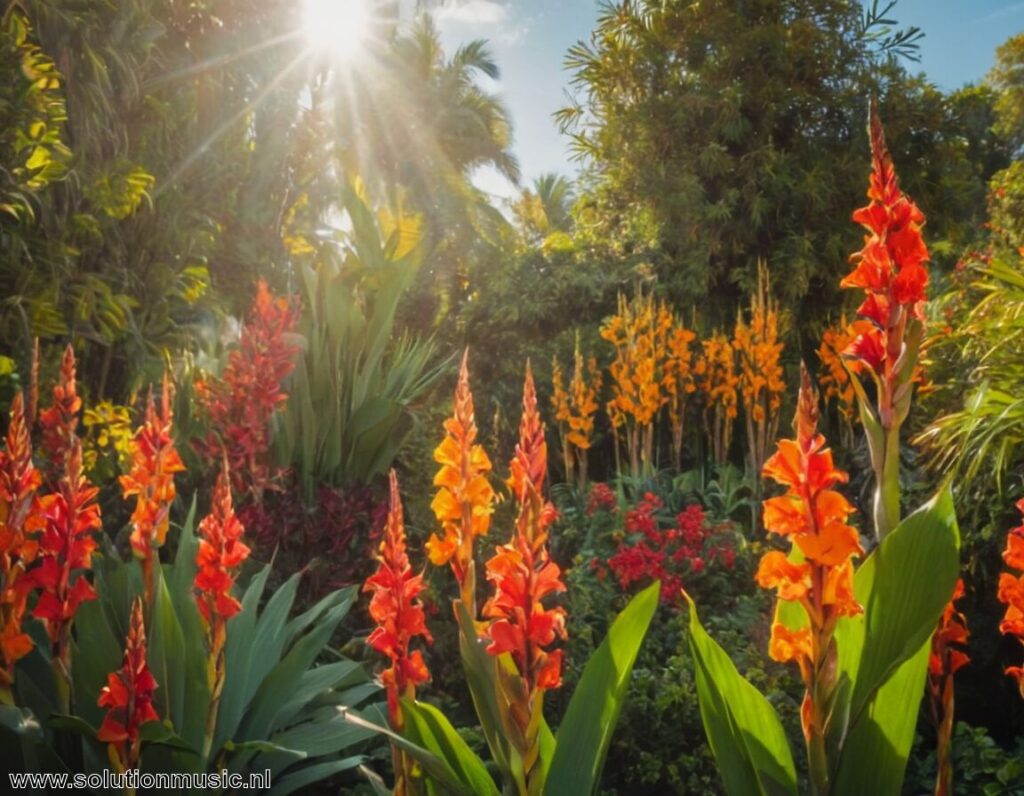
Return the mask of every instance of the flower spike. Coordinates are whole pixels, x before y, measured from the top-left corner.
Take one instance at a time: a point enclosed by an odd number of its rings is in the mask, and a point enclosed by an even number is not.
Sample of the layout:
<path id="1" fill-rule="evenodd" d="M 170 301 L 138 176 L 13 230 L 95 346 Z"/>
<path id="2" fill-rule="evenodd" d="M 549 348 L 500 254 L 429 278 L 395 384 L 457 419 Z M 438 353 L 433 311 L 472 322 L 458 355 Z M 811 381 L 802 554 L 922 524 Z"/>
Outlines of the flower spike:
<path id="1" fill-rule="evenodd" d="M 120 481 L 124 498 L 136 496 L 136 505 L 131 517 L 133 529 L 129 540 L 134 554 L 142 562 L 146 604 L 153 604 L 153 566 L 158 550 L 164 543 L 169 525 L 170 508 L 175 498 L 174 473 L 184 471 L 185 467 L 174 445 L 172 430 L 171 389 L 169 379 L 165 372 L 163 382 L 160 413 L 156 410 L 152 394 L 149 395 L 144 423 L 138 429 L 129 445 L 132 459 L 132 469 L 128 475 L 121 476 Z"/>
<path id="2" fill-rule="evenodd" d="M 1002 635 L 1015 636 L 1024 648 L 1024 524 L 1011 529 L 1007 536 L 1007 544 L 1003 554 L 1004 561 L 1008 568 L 1020 574 L 1001 572 L 998 587 L 998 600 L 1007 606 L 1004 616 L 999 626 Z M 1015 679 L 1022 698 L 1024 698 L 1024 666 L 1010 666 L 1004 672 Z M 1015 505 L 1024 514 L 1024 498 Z"/>
<path id="3" fill-rule="evenodd" d="M 121 773 L 138 767 L 141 750 L 140 728 L 146 723 L 160 720 L 151 700 L 158 685 L 146 662 L 146 640 L 142 601 L 137 597 L 133 604 L 122 668 L 108 675 L 107 685 L 103 687 L 97 705 L 109 708 L 97 734 L 98 740 L 108 743 L 109 756 L 116 770 Z"/>
<path id="4" fill-rule="evenodd" d="M 431 506 L 437 519 L 441 523 L 443 536 L 433 533 L 426 546 L 431 563 L 441 566 L 449 562 L 460 586 L 461 599 L 472 617 L 476 614 L 473 545 L 475 538 L 488 533 L 495 496 L 487 476 L 493 466 L 482 446 L 476 443 L 478 430 L 475 423 L 473 401 L 469 383 L 467 349 L 463 355 L 455 393 L 453 416 L 444 422 L 446 436 L 434 452 L 434 460 L 441 465 L 432 483 L 439 488 Z"/>
<path id="5" fill-rule="evenodd" d="M 778 599 L 802 605 L 809 625 L 795 630 L 777 621 L 772 626 L 769 654 L 775 661 L 798 663 L 806 688 L 801 717 L 811 765 L 811 776 L 817 792 L 827 792 L 828 773 L 824 743 L 828 714 L 836 684 L 836 646 L 834 634 L 839 618 L 861 614 L 863 609 L 854 596 L 852 556 L 863 555 L 857 531 L 846 522 L 854 507 L 833 487 L 848 480 L 846 474 L 833 466 L 832 455 L 818 431 L 818 395 L 803 364 L 794 428 L 796 440 L 779 440 L 777 452 L 764 464 L 764 475 L 787 488 L 786 494 L 764 501 L 764 524 L 768 532 L 789 538 L 802 554 L 802 560 L 795 561 L 777 549 L 764 554 L 755 577 L 761 587 L 777 589 Z"/>

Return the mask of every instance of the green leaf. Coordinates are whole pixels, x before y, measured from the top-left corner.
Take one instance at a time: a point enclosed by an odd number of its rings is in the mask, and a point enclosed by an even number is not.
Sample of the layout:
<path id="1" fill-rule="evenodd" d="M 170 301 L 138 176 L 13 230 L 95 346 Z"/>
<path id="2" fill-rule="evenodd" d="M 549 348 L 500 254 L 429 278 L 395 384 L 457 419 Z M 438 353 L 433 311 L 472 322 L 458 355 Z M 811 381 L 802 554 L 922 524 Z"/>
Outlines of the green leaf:
<path id="1" fill-rule="evenodd" d="M 860 567 L 855 576 L 855 594 L 866 610 L 862 616 L 838 623 L 836 635 L 840 676 L 853 683 L 848 727 L 834 776 L 835 793 L 900 793 L 926 674 L 929 641 L 945 606 L 952 595 L 959 572 L 959 534 L 950 490 L 945 489 L 898 525 Z M 864 784 L 870 776 L 870 787 Z"/>
<path id="2" fill-rule="evenodd" d="M 559 728 L 545 786 L 545 793 L 555 796 L 596 793 L 609 743 L 623 705 L 633 666 L 643 640 L 657 607 L 660 585 L 656 582 L 634 597 L 612 624 L 604 640 L 587 663 Z"/>
<path id="3" fill-rule="evenodd" d="M 481 796 L 499 796 L 499 792 L 483 763 L 460 736 L 441 711 L 429 704 L 402 698 L 401 703 L 406 723 L 406 736 L 444 760 L 455 774 L 472 792 Z"/>
<path id="4" fill-rule="evenodd" d="M 511 777 L 510 761 L 511 753 L 508 740 L 503 731 L 497 696 L 496 659 L 486 652 L 476 632 L 473 620 L 460 599 L 454 602 L 459 628 L 459 646 L 465 677 L 484 736 L 497 765 L 507 777 Z"/>
<path id="5" fill-rule="evenodd" d="M 358 727 L 369 730 L 385 736 L 397 747 L 410 755 L 422 765 L 425 772 L 450 793 L 460 796 L 476 796 L 473 790 L 462 781 L 445 761 L 429 750 L 382 725 L 374 723 L 361 716 L 356 712 L 341 708 L 340 711 L 346 721 Z"/>
<path id="6" fill-rule="evenodd" d="M 726 653 L 703 629 L 693 604 L 690 600 L 690 647 L 695 665 L 695 676 L 702 719 L 707 736 L 727 792 L 736 796 L 752 794 L 797 794 L 796 775 L 792 755 L 780 720 L 769 701 L 741 676 Z"/>
<path id="7" fill-rule="evenodd" d="M 367 758 L 363 755 L 356 755 L 337 760 L 291 769 L 282 777 L 277 780 L 269 792 L 269 796 L 284 796 L 308 785 L 316 783 L 334 775 L 361 765 Z"/>

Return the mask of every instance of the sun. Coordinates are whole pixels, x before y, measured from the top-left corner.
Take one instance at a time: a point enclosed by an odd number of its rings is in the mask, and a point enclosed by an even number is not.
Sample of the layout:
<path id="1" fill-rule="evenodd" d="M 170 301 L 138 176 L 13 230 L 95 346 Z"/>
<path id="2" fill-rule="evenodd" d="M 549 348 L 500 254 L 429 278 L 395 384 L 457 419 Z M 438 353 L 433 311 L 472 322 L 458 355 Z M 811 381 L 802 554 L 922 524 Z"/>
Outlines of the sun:
<path id="1" fill-rule="evenodd" d="M 370 30 L 371 20 L 370 0 L 303 0 L 303 31 L 310 44 L 318 51 L 328 52 L 336 57 L 346 59 L 351 57 L 361 49 Z"/>

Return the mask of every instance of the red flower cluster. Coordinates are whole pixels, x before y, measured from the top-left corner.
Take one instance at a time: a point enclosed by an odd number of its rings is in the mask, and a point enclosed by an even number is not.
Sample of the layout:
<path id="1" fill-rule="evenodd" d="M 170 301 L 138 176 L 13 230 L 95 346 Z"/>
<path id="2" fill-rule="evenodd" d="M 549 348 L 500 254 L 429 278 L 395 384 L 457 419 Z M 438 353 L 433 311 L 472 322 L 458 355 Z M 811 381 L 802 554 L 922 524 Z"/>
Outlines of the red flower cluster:
<path id="1" fill-rule="evenodd" d="M 699 575 L 705 568 L 707 561 L 717 558 L 729 569 L 734 565 L 735 551 L 729 543 L 718 538 L 718 529 L 709 526 L 703 508 L 696 504 L 688 506 L 677 515 L 674 526 L 664 529 L 659 526 L 657 512 L 663 505 L 661 498 L 648 491 L 638 505 L 626 513 L 625 528 L 628 535 L 607 563 L 624 590 L 638 582 L 660 580 L 662 584 L 661 596 L 664 602 L 681 602 L 684 576 Z"/>
<path id="2" fill-rule="evenodd" d="M 141 749 L 140 727 L 148 722 L 160 720 L 151 700 L 157 684 L 146 662 L 146 641 L 142 602 L 137 597 L 133 605 L 122 668 L 108 675 L 108 683 L 102 690 L 97 704 L 108 709 L 97 734 L 98 740 L 110 744 L 112 757 L 120 773 L 137 767 Z"/>
<path id="3" fill-rule="evenodd" d="M 495 656 L 509 651 L 530 696 L 538 689 L 557 688 L 561 683 L 562 650 L 546 650 L 559 637 L 565 639 L 565 611 L 561 607 L 546 609 L 541 601 L 548 595 L 566 590 L 559 566 L 549 558 L 547 547 L 548 527 L 555 517 L 553 505 L 543 499 L 541 492 L 547 471 L 547 447 L 537 407 L 532 372 L 527 364 L 523 400 L 523 413 L 519 428 L 520 437 L 511 466 L 512 476 L 509 483 L 520 507 L 513 538 L 486 563 L 487 577 L 496 591 L 483 607 L 483 615 L 492 621 L 485 632 L 491 642 L 486 651 Z"/>
<path id="4" fill-rule="evenodd" d="M 194 583 L 197 606 L 206 626 L 208 643 L 216 675 L 210 681 L 215 685 L 222 675 L 220 658 L 226 639 L 226 621 L 240 610 L 241 604 L 231 593 L 237 569 L 248 556 L 250 550 L 241 540 L 244 528 L 235 515 L 226 464 L 216 481 L 210 513 L 201 522 L 198 529 L 200 538 L 196 561 L 198 568 Z"/>
<path id="5" fill-rule="evenodd" d="M 591 517 L 600 512 L 615 512 L 617 509 L 617 500 L 615 492 L 605 483 L 594 483 L 590 490 L 585 511 L 586 516 Z"/>
<path id="6" fill-rule="evenodd" d="M 424 609 L 419 597 L 424 588 L 422 575 L 413 574 L 407 552 L 402 505 L 396 472 L 392 469 L 390 473 L 390 506 L 383 538 L 379 550 L 377 571 L 366 580 L 362 590 L 373 592 L 369 610 L 377 626 L 367 639 L 367 644 L 390 659 L 390 666 L 381 673 L 381 680 L 386 690 L 390 725 L 398 732 L 403 728 L 403 721 L 398 700 L 402 697 L 415 697 L 415 686 L 429 680 L 429 672 L 420 651 L 408 649 L 411 642 L 417 635 L 432 643 L 432 637 L 426 627 Z"/>
<path id="7" fill-rule="evenodd" d="M 69 344 L 65 350 L 61 363 L 59 379 L 53 390 L 53 404 L 41 412 L 39 420 L 42 428 L 42 448 L 52 464 L 54 473 L 58 474 L 63 471 L 66 457 L 76 439 L 76 429 L 82 404 L 81 400 L 77 393 L 76 380 L 76 365 L 73 347 Z"/>
<path id="8" fill-rule="evenodd" d="M 169 511 L 175 497 L 174 473 L 184 471 L 184 466 L 174 446 L 172 430 L 171 387 L 165 373 L 161 401 L 161 413 L 157 413 L 152 395 L 149 396 L 144 423 L 137 431 L 130 445 L 132 468 L 128 475 L 121 476 L 120 481 L 124 497 L 136 496 L 136 505 L 131 517 L 133 528 L 130 541 L 134 555 L 142 561 L 147 605 L 152 602 L 152 568 L 155 551 L 164 544 L 169 524 Z"/>
<path id="9" fill-rule="evenodd" d="M 25 416 L 23 396 L 19 391 L 12 401 L 5 450 L 0 452 L 0 691 L 9 690 L 13 682 L 15 662 L 32 650 L 33 643 L 21 626 L 32 581 L 24 575 L 37 554 L 37 542 L 30 534 L 35 528 L 32 522 L 38 522 L 38 500 L 36 493 L 41 483 L 41 476 L 32 463 L 31 442 Z"/>
<path id="10" fill-rule="evenodd" d="M 223 376 L 195 383 L 196 395 L 213 429 L 197 447 L 211 462 L 227 457 L 234 489 L 241 494 L 251 493 L 258 502 L 265 490 L 273 487 L 280 474 L 272 471 L 267 459 L 270 444 L 269 423 L 273 414 L 288 397 L 281 384 L 294 368 L 292 359 L 299 348 L 285 339 L 297 323 L 299 312 L 297 300 L 274 296 L 264 281 L 259 280 L 257 294 L 247 322 L 242 330 L 238 348 L 231 352 Z"/>
<path id="11" fill-rule="evenodd" d="M 964 584 L 962 579 L 958 579 L 951 599 L 944 609 L 938 628 L 932 640 L 932 649 L 929 660 L 929 673 L 932 678 L 940 678 L 953 674 L 970 662 L 970 657 L 960 647 L 966 646 L 969 635 L 966 618 L 955 606 L 955 602 L 964 596 Z"/>
<path id="12" fill-rule="evenodd" d="M 63 358 L 60 379 L 53 392 L 53 404 L 42 413 L 44 444 L 53 462 L 61 462 L 63 472 L 54 492 L 43 496 L 38 503 L 42 532 L 39 541 L 39 564 L 30 574 L 31 586 L 42 591 L 32 614 L 43 621 L 50 639 L 54 658 L 60 661 L 68 677 L 70 662 L 70 631 L 79 605 L 98 596 L 81 571 L 90 569 L 92 553 L 98 545 L 93 534 L 101 528 L 100 509 L 96 502 L 98 489 L 90 485 L 82 472 L 82 451 L 80 441 L 75 433 L 81 402 L 76 392 L 74 354 L 69 345 Z"/>
<path id="13" fill-rule="evenodd" d="M 1007 546 L 1003 553 L 1003 559 L 1008 567 L 1017 571 L 1019 575 L 1008 572 L 1001 573 L 998 588 L 998 599 L 1008 606 L 999 627 L 1001 634 L 1015 636 L 1024 646 L 1024 524 L 1010 529 L 1007 538 Z M 1004 671 L 1017 681 L 1022 698 L 1024 698 L 1024 666 L 1011 666 Z M 1016 504 L 1019 511 L 1024 512 L 1024 498 Z"/>
<path id="14" fill-rule="evenodd" d="M 868 195 L 870 204 L 854 213 L 853 220 L 865 227 L 869 234 L 865 238 L 865 246 L 851 258 L 857 265 L 841 282 L 841 287 L 858 287 L 865 290 L 866 296 L 857 312 L 864 320 L 853 324 L 858 336 L 847 350 L 848 354 L 866 363 L 879 377 L 890 379 L 903 348 L 904 332 L 909 315 L 920 320 L 929 277 L 924 264 L 930 258 L 921 234 L 924 216 L 914 203 L 901 191 L 880 121 L 873 110 L 870 121 L 872 165 Z"/>

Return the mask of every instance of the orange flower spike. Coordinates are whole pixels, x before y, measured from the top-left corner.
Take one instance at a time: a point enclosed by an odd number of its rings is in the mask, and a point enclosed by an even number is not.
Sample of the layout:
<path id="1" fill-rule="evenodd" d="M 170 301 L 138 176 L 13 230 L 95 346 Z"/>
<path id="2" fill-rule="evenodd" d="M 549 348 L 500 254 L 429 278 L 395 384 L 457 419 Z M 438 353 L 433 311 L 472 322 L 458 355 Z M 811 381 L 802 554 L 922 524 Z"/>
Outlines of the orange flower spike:
<path id="1" fill-rule="evenodd" d="M 42 428 L 42 446 L 56 473 L 62 472 L 65 459 L 73 443 L 82 403 L 77 393 L 76 378 L 76 363 L 73 349 L 70 343 L 65 350 L 61 364 L 58 382 L 53 388 L 53 402 L 50 407 L 40 413 L 40 424 Z"/>
<path id="2" fill-rule="evenodd" d="M 1024 524 L 1010 529 L 1007 538 L 1007 546 L 1003 553 L 1004 562 L 1012 570 L 1018 573 L 1004 572 L 1000 574 L 997 597 L 1007 608 L 999 627 L 1001 634 L 1013 636 L 1024 646 L 1024 571 Z M 1024 698 L 1024 666 L 1010 666 L 1004 672 L 1016 680 L 1022 698 Z M 1019 511 L 1024 512 L 1024 498 L 1016 504 Z"/>
<path id="3" fill-rule="evenodd" d="M 141 727 L 148 722 L 160 720 L 151 700 L 158 685 L 146 662 L 146 640 L 142 601 L 137 597 L 133 604 L 122 667 L 118 671 L 109 674 L 107 684 L 101 691 L 97 704 L 108 709 L 97 734 L 97 739 L 108 744 L 109 757 L 116 770 L 122 772 L 137 768 L 141 751 Z"/>
<path id="4" fill-rule="evenodd" d="M 485 650 L 492 655 L 510 654 L 517 676 L 498 678 L 502 704 L 507 704 L 508 717 L 518 729 L 510 736 L 522 757 L 528 793 L 533 791 L 529 784 L 539 770 L 539 723 L 536 713 L 543 710 L 543 691 L 561 685 L 562 651 L 548 649 L 556 639 L 566 637 L 564 608 L 545 608 L 543 601 L 548 595 L 565 590 L 559 566 L 550 560 L 547 547 L 547 528 L 554 518 L 554 508 L 541 495 L 546 469 L 546 442 L 538 417 L 531 373 L 528 366 L 524 385 L 523 416 L 520 425 L 520 440 L 511 464 L 512 476 L 510 483 L 519 506 L 519 512 L 512 540 L 500 547 L 486 565 L 487 578 L 494 587 L 494 594 L 483 607 L 483 614 L 490 622 L 483 635 L 491 642 Z"/>
<path id="5" fill-rule="evenodd" d="M 393 730 L 402 731 L 403 723 L 399 703 L 399 697 L 415 698 L 415 686 L 428 681 L 429 673 L 420 651 L 409 649 L 411 641 L 418 636 L 430 643 L 433 638 L 426 627 L 424 609 L 418 596 L 425 589 L 422 576 L 413 573 L 408 557 L 401 500 L 396 472 L 392 469 L 390 473 L 390 503 L 384 535 L 377 558 L 379 565 L 375 573 L 366 580 L 362 590 L 372 592 L 370 614 L 377 626 L 367 639 L 367 644 L 390 659 L 390 665 L 381 675 L 381 681 L 386 688 L 389 720 Z"/>
<path id="6" fill-rule="evenodd" d="M 12 703 L 11 688 L 14 678 L 14 664 L 31 651 L 33 644 L 29 636 L 22 631 L 22 623 L 32 582 L 25 574 L 27 567 L 36 557 L 38 543 L 32 534 L 39 522 L 37 491 L 41 483 L 41 475 L 33 465 L 31 443 L 24 410 L 24 397 L 19 391 L 12 400 L 5 450 L 0 452 L 0 702 Z"/>
<path id="7" fill-rule="evenodd" d="M 136 505 L 131 517 L 133 528 L 130 538 L 133 554 L 142 562 L 147 606 L 153 602 L 153 563 L 157 549 L 163 545 L 169 525 L 169 511 L 176 495 L 174 473 L 184 471 L 185 467 L 175 448 L 172 433 L 173 418 L 171 406 L 171 386 L 166 372 L 163 381 L 160 414 L 156 410 L 151 393 L 149 397 L 144 423 L 136 432 L 130 446 L 132 465 L 130 473 L 120 478 L 124 499 L 136 496 Z"/>
<path id="8" fill-rule="evenodd" d="M 867 429 L 876 483 L 874 514 L 876 534 L 881 541 L 900 521 L 899 462 L 893 442 L 910 410 L 920 345 L 924 335 L 924 304 L 929 277 L 925 264 L 930 258 L 921 233 L 925 218 L 919 209 L 900 189 L 882 126 L 872 103 L 869 126 L 872 160 L 868 194 L 869 204 L 853 213 L 853 219 L 867 230 L 864 247 L 850 257 L 855 269 L 842 280 L 841 286 L 863 289 L 865 296 L 857 312 L 860 319 L 852 325 L 856 336 L 843 353 L 845 357 L 859 363 L 862 373 L 871 375 L 877 397 L 872 405 L 868 400 L 868 392 L 857 382 L 854 386 L 866 412 L 871 412 L 880 429 Z"/>
<path id="9" fill-rule="evenodd" d="M 248 558 L 250 550 L 242 540 L 244 528 L 234 512 L 227 462 L 225 462 L 214 488 L 210 512 L 200 523 L 198 528 L 199 544 L 196 558 L 197 572 L 194 581 L 194 595 L 206 632 L 211 664 L 209 674 L 211 692 L 215 700 L 219 697 L 223 682 L 223 659 L 227 621 L 241 610 L 241 604 L 231 593 L 238 567 Z"/>
<path id="10" fill-rule="evenodd" d="M 864 610 L 854 597 L 852 557 L 863 553 L 857 532 L 845 521 L 854 508 L 832 487 L 847 480 L 846 474 L 834 468 L 824 437 L 818 433 L 818 396 L 803 365 L 794 425 L 796 440 L 780 440 L 777 451 L 765 463 L 763 475 L 788 488 L 786 494 L 765 500 L 763 522 L 768 531 L 791 539 L 804 555 L 801 563 L 791 562 L 781 551 L 770 551 L 763 557 L 756 576 L 761 587 L 777 589 L 779 599 L 800 603 L 808 616 L 808 627 L 795 632 L 780 623 L 773 624 L 769 655 L 780 662 L 797 661 L 807 690 L 801 712 L 804 735 L 807 742 L 812 777 L 819 792 L 827 792 L 828 770 L 824 741 L 827 711 L 835 686 L 836 647 L 834 633 L 838 619 L 859 614 Z"/>
<path id="11" fill-rule="evenodd" d="M 38 504 L 43 531 L 39 537 L 39 563 L 29 575 L 32 587 L 40 589 L 40 595 L 32 615 L 42 620 L 50 640 L 54 665 L 66 682 L 70 683 L 70 650 L 71 630 L 78 607 L 83 602 L 98 598 L 85 574 L 91 567 L 91 556 L 97 545 L 94 534 L 101 529 L 100 509 L 96 502 L 98 489 L 90 485 L 82 473 L 82 448 L 75 436 L 64 458 L 64 474 L 56 492 L 43 496 Z"/>
<path id="12" fill-rule="evenodd" d="M 431 506 L 442 527 L 443 535 L 433 534 L 426 544 L 430 561 L 439 567 L 449 562 L 460 586 L 462 601 L 473 616 L 476 610 L 473 547 L 474 539 L 488 532 L 495 496 L 487 476 L 493 466 L 481 445 L 475 443 L 478 431 L 475 423 L 473 401 L 469 383 L 468 348 L 463 357 L 455 393 L 453 416 L 444 422 L 446 436 L 434 452 L 434 458 L 441 466 L 432 483 L 439 488 Z"/>

